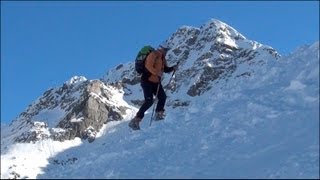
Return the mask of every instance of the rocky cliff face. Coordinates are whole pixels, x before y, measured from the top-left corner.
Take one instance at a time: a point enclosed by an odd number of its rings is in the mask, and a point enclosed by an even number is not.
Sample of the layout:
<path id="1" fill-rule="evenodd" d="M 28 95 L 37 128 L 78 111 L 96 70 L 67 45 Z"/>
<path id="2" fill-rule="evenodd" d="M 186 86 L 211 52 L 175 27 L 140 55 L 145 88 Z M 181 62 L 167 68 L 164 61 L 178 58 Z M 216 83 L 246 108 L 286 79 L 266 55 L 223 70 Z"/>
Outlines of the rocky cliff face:
<path id="1" fill-rule="evenodd" d="M 116 93 L 121 93 L 121 91 L 111 86 L 105 86 L 105 84 L 99 80 L 87 80 L 83 77 L 74 77 L 69 81 L 63 84 L 62 87 L 54 88 L 47 91 L 41 97 L 28 107 L 26 111 L 20 114 L 19 118 L 11 123 L 11 134 L 19 134 L 11 139 L 16 142 L 34 142 L 38 140 L 50 138 L 61 141 L 73 139 L 76 137 L 87 139 L 91 142 L 93 141 L 97 133 L 103 125 L 110 121 L 114 121 L 121 120 L 129 107 L 121 106 L 117 106 L 117 100 L 112 96 Z"/>
<path id="2" fill-rule="evenodd" d="M 33 142 L 42 139 L 50 138 L 61 141 L 71 139 L 78 137 L 89 140 L 91 142 L 104 124 L 116 120 L 122 120 L 125 115 L 127 110 L 133 110 L 131 106 L 127 104 L 140 105 L 143 101 L 143 95 L 139 83 L 140 78 L 134 70 L 134 62 L 132 61 L 126 64 L 122 64 L 113 69 L 109 70 L 101 80 L 88 80 L 83 77 L 74 77 L 65 83 L 60 87 L 50 89 L 32 104 L 17 119 L 10 124 L 11 132 L 8 136 L 12 141 L 19 142 Z M 257 71 L 261 71 L 266 64 L 275 62 L 280 56 L 273 48 L 247 39 L 233 28 L 224 23 L 214 19 L 212 19 L 199 28 L 184 26 L 180 28 L 167 39 L 163 44 L 171 48 L 166 57 L 170 66 L 179 62 L 179 68 L 170 84 L 167 84 L 171 75 L 164 76 L 163 83 L 167 92 L 171 91 L 167 102 L 167 106 L 178 107 L 184 107 L 189 106 L 192 98 L 198 96 L 211 92 L 213 88 L 217 88 L 224 85 L 231 78 L 235 79 L 240 78 L 249 78 Z"/>

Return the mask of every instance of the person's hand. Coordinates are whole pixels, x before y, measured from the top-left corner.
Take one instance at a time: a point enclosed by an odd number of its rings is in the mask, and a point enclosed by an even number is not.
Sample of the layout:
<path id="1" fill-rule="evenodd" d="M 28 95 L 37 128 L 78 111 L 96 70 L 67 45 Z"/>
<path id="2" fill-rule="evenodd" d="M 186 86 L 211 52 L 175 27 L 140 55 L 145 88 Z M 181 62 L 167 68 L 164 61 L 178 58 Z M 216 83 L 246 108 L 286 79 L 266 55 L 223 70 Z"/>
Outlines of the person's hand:
<path id="1" fill-rule="evenodd" d="M 176 71 L 178 68 L 178 64 L 177 64 L 173 66 L 173 70 Z"/>

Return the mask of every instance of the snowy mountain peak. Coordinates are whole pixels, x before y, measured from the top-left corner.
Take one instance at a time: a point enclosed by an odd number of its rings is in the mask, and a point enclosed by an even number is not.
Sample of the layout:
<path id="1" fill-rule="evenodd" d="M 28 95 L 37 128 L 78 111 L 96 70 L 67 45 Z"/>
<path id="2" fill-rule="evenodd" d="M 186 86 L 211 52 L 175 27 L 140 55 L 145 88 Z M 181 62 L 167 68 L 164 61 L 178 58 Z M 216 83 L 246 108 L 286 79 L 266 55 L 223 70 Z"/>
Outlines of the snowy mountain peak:
<path id="1" fill-rule="evenodd" d="M 74 85 L 80 83 L 84 81 L 88 81 L 87 80 L 84 76 L 75 76 L 73 77 L 64 83 L 69 86 L 71 85 Z"/>
<path id="2" fill-rule="evenodd" d="M 199 28 L 187 26 L 182 26 L 175 32 L 163 43 L 171 48 L 166 57 L 170 66 L 179 62 L 179 69 L 170 85 L 165 87 L 183 97 L 186 95 L 191 97 L 198 96 L 210 90 L 218 81 L 227 80 L 227 77 L 248 77 L 253 75 L 255 71 L 263 68 L 263 64 L 271 63 L 279 59 L 280 55 L 272 47 L 264 45 L 252 40 L 247 39 L 229 25 L 215 19 L 214 18 Z M 129 97 L 135 90 L 131 89 L 130 87 L 139 83 L 139 78 L 133 68 L 133 62 L 120 66 L 107 72 L 103 79 L 107 83 L 114 83 L 121 82 L 121 86 L 127 91 L 126 98 L 132 102 L 139 102 L 133 96 Z M 169 81 L 168 77 L 164 77 L 164 83 Z"/>
<path id="3" fill-rule="evenodd" d="M 189 46 L 193 45 L 197 40 L 200 41 L 209 41 L 217 43 L 226 44 L 231 44 L 236 47 L 236 41 L 238 40 L 242 40 L 246 39 L 245 37 L 230 26 L 220 21 L 215 19 L 212 19 L 206 23 L 199 28 L 183 25 L 185 26 L 182 26 L 174 33 L 172 35 L 164 44 L 171 48 L 176 47 L 184 43 L 188 45 Z"/>
<path id="4" fill-rule="evenodd" d="M 228 37 L 236 39 L 246 39 L 246 38 L 232 27 L 229 25 L 216 19 L 212 19 L 210 20 L 202 26 L 199 28 L 203 31 L 207 33 L 204 34 L 207 35 L 217 34 L 220 36 L 224 37 Z"/>
<path id="5" fill-rule="evenodd" d="M 213 25 L 217 27 L 228 26 L 230 26 L 225 23 L 217 19 L 213 18 L 209 19 L 203 26 L 206 26 Z"/>

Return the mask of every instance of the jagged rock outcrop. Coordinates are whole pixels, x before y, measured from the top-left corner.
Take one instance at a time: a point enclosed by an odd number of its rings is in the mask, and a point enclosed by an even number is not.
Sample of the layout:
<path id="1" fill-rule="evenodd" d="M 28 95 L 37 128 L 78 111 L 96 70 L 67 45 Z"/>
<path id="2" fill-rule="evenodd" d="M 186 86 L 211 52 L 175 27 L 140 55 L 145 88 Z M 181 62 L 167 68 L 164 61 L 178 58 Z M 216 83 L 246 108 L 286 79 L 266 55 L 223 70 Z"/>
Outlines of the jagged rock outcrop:
<path id="1" fill-rule="evenodd" d="M 12 130 L 18 132 L 20 135 L 14 138 L 14 142 L 34 142 L 43 139 L 52 138 L 52 139 L 61 141 L 73 139 L 76 137 L 88 139 L 91 143 L 103 125 L 110 121 L 122 120 L 128 107 L 122 106 L 117 106 L 113 99 L 113 91 L 118 89 L 112 86 L 107 86 L 99 80 L 93 80 L 89 81 L 84 78 L 74 77 L 68 82 L 64 83 L 62 87 L 48 90 L 24 112 L 20 115 L 18 119 L 11 124 Z M 48 116 L 47 119 L 39 119 L 44 116 Z M 53 115 L 53 117 L 49 117 L 48 115 Z"/>
<path id="2" fill-rule="evenodd" d="M 236 69 L 244 63 L 248 66 L 265 63 L 267 60 L 278 59 L 280 56 L 275 50 L 270 47 L 248 40 L 246 38 L 231 27 L 217 20 L 213 19 L 207 23 L 199 28 L 199 29 L 191 27 L 183 27 L 176 32 L 166 43 L 168 46 L 172 47 L 172 51 L 174 55 L 170 54 L 168 56 L 169 60 L 171 58 L 174 62 L 179 61 L 182 69 L 178 71 L 176 76 L 175 81 L 186 82 L 188 77 L 193 79 L 189 84 L 188 89 L 186 93 L 190 96 L 198 96 L 210 90 L 215 82 L 227 79 L 232 76 Z M 249 75 L 254 72 L 255 68 L 248 68 L 247 71 L 242 73 L 242 75 Z M 175 85 L 175 88 L 171 88 L 172 93 L 173 92 L 178 90 L 182 83 L 174 83 L 179 85 Z M 190 43 L 191 39 L 193 43 Z"/>
<path id="3" fill-rule="evenodd" d="M 89 141 L 93 140 L 97 132 L 101 129 L 101 127 L 109 121 L 117 120 L 121 120 L 123 115 L 125 114 L 126 107 L 119 107 L 108 104 L 104 102 L 104 99 L 110 99 L 108 92 L 103 89 L 104 85 L 101 81 L 96 80 L 89 83 L 86 90 L 80 98 L 78 102 L 66 116 L 59 123 L 57 127 L 67 130 L 63 136 L 63 139 L 72 139 L 76 137 L 80 137 L 85 139 L 89 137 Z M 61 136 L 58 136 L 59 141 L 60 140 Z"/>

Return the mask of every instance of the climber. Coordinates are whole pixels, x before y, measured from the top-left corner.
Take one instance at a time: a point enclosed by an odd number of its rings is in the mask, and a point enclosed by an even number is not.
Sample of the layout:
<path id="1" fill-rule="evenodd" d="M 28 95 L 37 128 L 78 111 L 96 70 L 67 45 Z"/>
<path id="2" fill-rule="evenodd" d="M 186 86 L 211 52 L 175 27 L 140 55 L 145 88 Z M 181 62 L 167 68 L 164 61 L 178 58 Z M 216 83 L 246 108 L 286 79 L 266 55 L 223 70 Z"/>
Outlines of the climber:
<path id="1" fill-rule="evenodd" d="M 135 117 L 130 121 L 129 126 L 131 128 L 134 130 L 139 130 L 140 128 L 139 124 L 142 120 L 144 116 L 145 111 L 146 111 L 152 106 L 153 102 L 153 94 L 158 98 L 158 102 L 156 108 L 155 121 L 161 120 L 165 119 L 164 108 L 166 100 L 166 95 L 162 85 L 161 84 L 162 76 L 163 72 L 168 73 L 172 72 L 177 70 L 178 64 L 171 67 L 167 67 L 167 62 L 165 58 L 166 54 L 169 49 L 160 45 L 159 48 L 153 51 L 147 56 L 144 64 L 145 70 L 141 76 L 141 86 L 143 90 L 144 95 L 144 99 L 145 99 L 143 104 L 140 108 Z"/>

